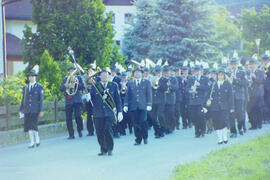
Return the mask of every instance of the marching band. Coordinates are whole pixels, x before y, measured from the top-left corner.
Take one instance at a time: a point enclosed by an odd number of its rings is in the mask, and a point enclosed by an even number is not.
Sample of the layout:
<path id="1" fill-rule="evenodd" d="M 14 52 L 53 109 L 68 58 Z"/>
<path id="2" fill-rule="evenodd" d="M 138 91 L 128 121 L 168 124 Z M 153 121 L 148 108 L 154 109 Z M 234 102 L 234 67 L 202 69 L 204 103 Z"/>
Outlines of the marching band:
<path id="1" fill-rule="evenodd" d="M 177 66 L 161 65 L 157 65 L 151 69 L 137 65 L 132 72 L 119 72 L 115 66 L 110 69 L 106 68 L 99 70 L 92 65 L 87 67 L 87 74 L 80 76 L 75 74 L 77 69 L 73 64 L 68 70 L 69 76 L 64 78 L 60 90 L 65 93 L 66 107 L 66 123 L 69 135 L 68 139 L 75 139 L 72 121 L 72 114 L 74 110 L 79 138 L 82 137 L 83 123 L 81 112 L 82 106 L 84 102 L 87 113 L 87 124 L 88 136 L 93 136 L 95 131 L 100 147 L 100 153 L 97 155 L 112 155 L 114 143 L 113 138 L 126 135 L 126 129 L 135 136 L 135 141 L 134 145 L 139 146 L 141 143 L 148 144 L 148 130 L 153 126 L 155 138 L 161 138 L 172 133 L 176 130 L 191 128 L 193 124 L 195 129 L 194 136 L 197 138 L 203 137 L 214 130 L 217 132 L 218 144 L 228 143 L 228 134 L 230 131 L 230 137 L 234 138 L 247 132 L 246 121 L 250 123 L 250 130 L 256 129 L 260 129 L 264 123 L 270 123 L 270 72 L 269 68 L 270 55 L 264 54 L 261 64 L 254 56 L 249 61 L 248 66 L 237 57 L 232 57 L 229 63 L 229 66 L 222 64 L 220 69 L 216 67 L 210 68 L 208 66 L 204 67 L 202 63 L 189 64 L 186 62 Z M 88 94 L 85 99 L 84 94 Z"/>

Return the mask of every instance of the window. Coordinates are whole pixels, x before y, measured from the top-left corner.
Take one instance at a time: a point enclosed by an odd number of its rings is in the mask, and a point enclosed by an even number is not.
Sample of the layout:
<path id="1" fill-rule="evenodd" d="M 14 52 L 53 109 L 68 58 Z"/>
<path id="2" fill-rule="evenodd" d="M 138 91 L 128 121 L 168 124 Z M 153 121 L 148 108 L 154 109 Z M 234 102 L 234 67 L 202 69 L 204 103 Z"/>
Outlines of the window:
<path id="1" fill-rule="evenodd" d="M 126 13 L 125 16 L 125 24 L 131 24 L 132 22 L 132 14 L 128 13 Z"/>

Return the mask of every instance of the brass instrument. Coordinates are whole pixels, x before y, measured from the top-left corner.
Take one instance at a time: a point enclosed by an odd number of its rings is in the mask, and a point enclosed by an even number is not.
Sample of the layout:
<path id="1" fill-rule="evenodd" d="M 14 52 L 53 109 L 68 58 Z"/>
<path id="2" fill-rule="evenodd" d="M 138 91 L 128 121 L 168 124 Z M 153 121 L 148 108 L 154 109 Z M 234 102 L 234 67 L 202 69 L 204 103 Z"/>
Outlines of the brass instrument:
<path id="1" fill-rule="evenodd" d="M 196 92 L 197 94 L 197 90 L 198 82 L 197 77 L 195 77 L 195 80 L 193 86 L 191 86 L 191 90 L 189 91 L 193 94 L 192 95 L 194 99 Z"/>
<path id="2" fill-rule="evenodd" d="M 252 69 L 249 76 L 250 86 L 251 88 L 253 85 L 253 78 L 256 77 L 254 69 L 253 71 Z"/>
<path id="3" fill-rule="evenodd" d="M 159 78 L 156 78 L 153 82 L 152 80 L 152 85 L 153 89 L 158 89 L 159 87 Z"/>
<path id="4" fill-rule="evenodd" d="M 125 94 L 127 90 L 126 82 L 121 82 L 121 94 Z"/>
<path id="5" fill-rule="evenodd" d="M 77 69 L 73 72 L 71 72 L 73 73 L 69 75 L 66 82 L 67 85 L 66 92 L 69 96 L 73 96 L 77 93 L 79 81 L 77 77 L 75 75 L 77 71 Z"/>
<path id="6" fill-rule="evenodd" d="M 165 94 L 166 92 L 167 94 L 171 92 L 170 88 L 171 84 L 171 82 L 169 78 L 167 84 L 168 87 L 166 91 L 165 90 Z"/>
<path id="7" fill-rule="evenodd" d="M 88 74 L 87 77 L 85 79 L 86 85 L 91 87 L 93 83 L 94 84 L 96 82 L 96 78 L 99 74 L 101 70 L 98 66 L 96 72 L 89 76 Z"/>
<path id="8" fill-rule="evenodd" d="M 211 90 L 209 99 L 207 100 L 206 104 L 208 107 L 211 106 L 212 100 L 213 100 L 212 95 L 213 95 L 214 87 L 217 82 L 216 80 L 215 82 L 213 82 Z"/>

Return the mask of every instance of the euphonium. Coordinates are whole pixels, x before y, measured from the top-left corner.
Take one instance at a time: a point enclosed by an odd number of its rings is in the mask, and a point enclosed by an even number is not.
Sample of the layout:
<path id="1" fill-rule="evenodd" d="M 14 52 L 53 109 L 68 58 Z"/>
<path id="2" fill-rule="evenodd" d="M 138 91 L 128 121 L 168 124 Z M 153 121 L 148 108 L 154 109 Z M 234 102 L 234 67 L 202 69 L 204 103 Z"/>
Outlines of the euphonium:
<path id="1" fill-rule="evenodd" d="M 71 96 L 75 95 L 78 89 L 78 85 L 79 81 L 77 77 L 76 78 L 75 73 L 77 72 L 77 68 L 74 72 L 71 72 L 73 73 L 69 75 L 66 82 L 68 84 L 68 88 L 66 89 L 66 93 L 70 96 Z"/>

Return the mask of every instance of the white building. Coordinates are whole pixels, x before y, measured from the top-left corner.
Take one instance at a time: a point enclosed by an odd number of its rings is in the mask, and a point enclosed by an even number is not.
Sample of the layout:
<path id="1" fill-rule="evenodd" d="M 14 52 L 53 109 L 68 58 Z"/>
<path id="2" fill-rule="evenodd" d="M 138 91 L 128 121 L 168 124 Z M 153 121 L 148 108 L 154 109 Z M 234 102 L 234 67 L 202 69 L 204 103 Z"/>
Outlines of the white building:
<path id="1" fill-rule="evenodd" d="M 27 66 L 22 62 L 22 57 L 23 45 L 19 42 L 23 37 L 23 31 L 26 24 L 31 27 L 34 32 L 36 31 L 36 26 L 32 23 L 31 19 L 32 15 L 32 5 L 29 0 L 22 0 L 15 3 L 8 5 L 5 9 L 6 25 L 7 47 L 8 76 L 21 71 Z M 121 42 L 124 32 L 125 28 L 129 26 L 129 24 L 132 20 L 132 17 L 135 13 L 135 8 L 132 4 L 132 0 L 103 0 L 106 7 L 106 12 L 113 12 L 114 17 L 113 20 L 113 24 L 116 34 L 114 38 L 117 44 L 121 46 Z"/>

